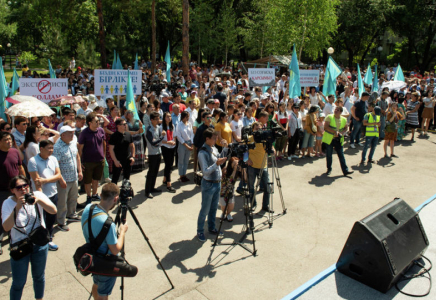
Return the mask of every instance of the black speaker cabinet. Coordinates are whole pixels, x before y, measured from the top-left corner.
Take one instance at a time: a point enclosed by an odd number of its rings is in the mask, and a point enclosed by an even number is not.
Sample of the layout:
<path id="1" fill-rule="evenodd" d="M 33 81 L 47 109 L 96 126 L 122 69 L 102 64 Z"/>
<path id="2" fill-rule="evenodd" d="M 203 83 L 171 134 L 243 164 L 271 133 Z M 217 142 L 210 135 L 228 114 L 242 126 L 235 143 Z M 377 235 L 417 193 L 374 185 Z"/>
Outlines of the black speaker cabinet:
<path id="1" fill-rule="evenodd" d="M 337 270 L 342 273 L 354 279 L 379 291 L 385 293 L 397 282 L 402 273 L 406 271 L 413 261 L 421 256 L 430 245 L 418 215 L 404 200 L 397 198 L 388 204 L 360 221 L 355 223 L 344 247 L 337 263 Z"/>

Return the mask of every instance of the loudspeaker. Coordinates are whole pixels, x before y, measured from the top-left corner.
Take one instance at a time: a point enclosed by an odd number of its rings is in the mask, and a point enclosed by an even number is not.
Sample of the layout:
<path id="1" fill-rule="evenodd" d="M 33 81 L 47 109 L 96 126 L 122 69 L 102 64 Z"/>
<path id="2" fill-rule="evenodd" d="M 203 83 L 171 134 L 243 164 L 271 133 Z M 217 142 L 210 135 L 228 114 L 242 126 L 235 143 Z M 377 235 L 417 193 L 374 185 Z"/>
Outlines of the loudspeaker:
<path id="1" fill-rule="evenodd" d="M 337 263 L 337 270 L 342 273 L 354 279 L 379 291 L 385 294 L 398 280 L 403 272 L 407 271 L 410 265 L 425 252 L 429 244 L 428 240 L 418 215 L 404 200 L 397 198 L 388 204 L 360 221 L 355 223 L 348 238 Z"/>

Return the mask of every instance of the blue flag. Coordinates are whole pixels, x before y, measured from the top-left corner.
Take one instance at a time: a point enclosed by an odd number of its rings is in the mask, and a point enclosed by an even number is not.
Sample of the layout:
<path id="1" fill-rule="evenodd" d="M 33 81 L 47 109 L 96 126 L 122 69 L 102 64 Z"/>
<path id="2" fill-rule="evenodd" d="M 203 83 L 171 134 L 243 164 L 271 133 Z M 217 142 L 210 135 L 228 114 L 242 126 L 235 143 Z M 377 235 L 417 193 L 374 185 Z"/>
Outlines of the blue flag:
<path id="1" fill-rule="evenodd" d="M 116 69 L 116 65 L 117 61 L 116 59 L 117 55 L 116 54 L 116 50 L 114 50 L 114 56 L 112 64 L 112 69 Z"/>
<path id="2" fill-rule="evenodd" d="M 374 92 L 378 92 L 379 87 L 378 86 L 378 78 L 377 69 L 377 65 L 375 65 L 375 73 L 373 82 L 372 91 Z"/>
<path id="3" fill-rule="evenodd" d="M 134 64 L 134 70 L 139 70 L 138 59 L 138 55 L 136 52 L 136 56 Z"/>
<path id="4" fill-rule="evenodd" d="M 291 100 L 295 97 L 299 97 L 301 94 L 300 76 L 299 67 L 295 44 L 294 44 L 292 57 L 291 62 L 289 67 L 290 71 L 289 82 L 289 96 Z"/>
<path id="5" fill-rule="evenodd" d="M 170 44 L 168 40 L 168 44 L 165 57 L 166 67 L 166 78 L 168 82 L 169 83 L 171 79 L 171 65 L 170 48 Z"/>
<path id="6" fill-rule="evenodd" d="M 369 62 L 368 65 L 367 71 L 364 78 L 364 82 L 368 85 L 371 85 L 373 81 L 373 77 L 371 67 Z"/>
<path id="7" fill-rule="evenodd" d="M 18 89 L 19 87 L 19 77 L 15 67 L 14 66 L 14 70 L 12 80 L 12 85 L 9 96 L 13 96 Z"/>
<path id="8" fill-rule="evenodd" d="M 266 93 L 269 87 L 268 86 L 264 86 L 262 90 L 263 90 L 263 93 Z M 270 64 L 268 61 L 267 68 L 270 68 Z"/>
<path id="9" fill-rule="evenodd" d="M 55 72 L 52 67 L 50 60 L 49 58 L 48 60 L 49 68 L 50 78 L 56 78 L 56 76 Z"/>
<path id="10" fill-rule="evenodd" d="M 133 118 L 142 122 L 143 121 L 139 119 L 139 114 L 138 116 L 135 100 L 135 96 L 133 92 L 133 88 L 130 73 L 129 69 L 128 72 L 127 86 L 126 95 L 126 101 L 125 105 L 127 109 L 133 112 Z M 143 129 L 145 132 L 145 127 L 143 124 Z"/>
<path id="11" fill-rule="evenodd" d="M 357 73 L 358 79 L 358 87 L 359 99 L 360 99 L 362 94 L 364 91 L 364 85 L 362 79 L 360 68 L 359 64 L 357 64 L 357 69 L 358 75 Z"/>
<path id="12" fill-rule="evenodd" d="M 9 90 L 9 88 L 7 86 L 6 80 L 3 68 L 2 62 L 2 58 L 0 56 L 0 118 L 4 119 L 2 120 L 7 120 L 5 113 L 6 104 L 6 100 L 5 100 L 8 94 Z"/>
<path id="13" fill-rule="evenodd" d="M 405 82 L 405 78 L 401 67 L 399 63 L 395 73 L 394 78 L 395 81 L 401 81 Z"/>
<path id="14" fill-rule="evenodd" d="M 330 55 L 326 68 L 326 69 L 323 88 L 323 93 L 326 97 L 330 95 L 334 95 L 336 99 L 336 78 L 343 72 Z"/>
<path id="15" fill-rule="evenodd" d="M 117 65 L 116 69 L 122 70 L 123 68 L 122 64 L 120 60 L 119 53 L 117 53 Z"/>

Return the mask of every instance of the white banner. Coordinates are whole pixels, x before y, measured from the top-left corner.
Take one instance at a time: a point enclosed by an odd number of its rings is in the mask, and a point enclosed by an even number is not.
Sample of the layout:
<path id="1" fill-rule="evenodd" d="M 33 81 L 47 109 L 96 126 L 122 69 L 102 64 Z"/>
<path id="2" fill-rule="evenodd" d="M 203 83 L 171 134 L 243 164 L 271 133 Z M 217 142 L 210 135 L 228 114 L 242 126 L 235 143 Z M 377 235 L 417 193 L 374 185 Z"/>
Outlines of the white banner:
<path id="1" fill-rule="evenodd" d="M 315 87 L 319 85 L 319 81 L 320 71 L 318 70 L 300 70 L 302 69 L 299 70 L 300 74 L 300 84 L 302 87 L 315 86 Z"/>
<path id="2" fill-rule="evenodd" d="M 66 96 L 68 93 L 68 79 L 64 78 L 65 79 L 37 78 L 19 78 L 20 88 L 20 94 L 27 96 L 32 96 L 46 103 L 50 102 L 52 100 L 62 96 Z"/>
<path id="3" fill-rule="evenodd" d="M 277 71 L 273 68 L 249 68 L 248 70 L 249 84 L 250 87 L 261 86 L 271 86 L 275 85 L 275 71 Z"/>
<path id="4" fill-rule="evenodd" d="M 127 84 L 128 74 L 127 70 L 122 70 L 98 69 L 94 71 L 94 91 L 96 96 L 109 95 L 126 95 Z M 132 82 L 133 93 L 137 95 L 142 93 L 142 70 L 130 70 L 130 74 Z"/>

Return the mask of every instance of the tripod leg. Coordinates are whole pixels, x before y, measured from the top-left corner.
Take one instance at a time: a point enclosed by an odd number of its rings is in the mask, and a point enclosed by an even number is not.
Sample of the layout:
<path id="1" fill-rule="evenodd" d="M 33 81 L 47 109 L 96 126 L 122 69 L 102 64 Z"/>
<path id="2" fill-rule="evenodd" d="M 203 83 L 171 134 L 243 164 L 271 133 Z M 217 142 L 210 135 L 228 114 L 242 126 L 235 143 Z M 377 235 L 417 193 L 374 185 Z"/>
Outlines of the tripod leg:
<path id="1" fill-rule="evenodd" d="M 220 233 L 219 235 L 220 231 L 221 233 L 222 224 L 224 219 L 227 215 L 227 211 L 228 205 L 230 200 L 226 202 L 226 205 L 224 211 L 220 220 L 220 225 L 218 231 L 218 233 L 213 244 L 212 245 L 214 248 L 217 244 Z"/>
<path id="2" fill-rule="evenodd" d="M 160 260 L 149 241 L 149 240 L 142 228 L 136 216 L 132 210 L 130 206 L 127 206 L 130 213 L 135 222 L 143 236 L 153 254 L 158 262 L 164 273 L 172 288 L 173 290 L 174 288 L 174 286 L 167 273 Z"/>
<path id="3" fill-rule="evenodd" d="M 279 194 L 283 211 L 283 214 L 286 214 L 287 210 L 285 206 L 282 190 L 281 182 L 279 172 L 277 166 L 277 161 L 274 170 L 274 174 L 277 185 L 279 192 Z"/>

